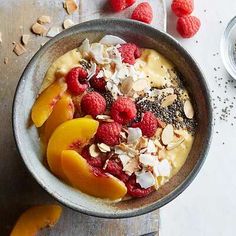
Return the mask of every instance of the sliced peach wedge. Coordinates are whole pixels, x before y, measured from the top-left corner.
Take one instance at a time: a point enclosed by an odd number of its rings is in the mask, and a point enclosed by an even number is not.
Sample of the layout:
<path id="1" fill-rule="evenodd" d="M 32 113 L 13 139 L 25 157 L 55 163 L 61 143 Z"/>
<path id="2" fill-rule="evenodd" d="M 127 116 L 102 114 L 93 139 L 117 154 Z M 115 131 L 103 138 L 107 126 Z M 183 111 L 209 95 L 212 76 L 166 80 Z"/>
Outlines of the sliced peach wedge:
<path id="1" fill-rule="evenodd" d="M 71 185 L 85 193 L 92 195 L 92 196 L 114 200 L 120 199 L 126 195 L 127 189 L 124 183 L 118 179 L 113 176 L 108 174 L 96 175 L 93 172 L 92 168 L 83 157 L 73 150 L 64 150 L 62 153 L 62 159 L 61 157 L 62 164 L 62 168 L 65 174 Z"/>
<path id="2" fill-rule="evenodd" d="M 50 137 L 53 132 L 59 125 L 68 120 L 69 120 L 73 119 L 74 111 L 74 104 L 73 104 L 71 96 L 67 93 L 65 93 L 62 97 L 56 104 L 51 114 L 42 127 L 43 129 L 40 136 L 44 143 L 47 144 Z"/>
<path id="3" fill-rule="evenodd" d="M 35 102 L 32 108 L 31 115 L 31 117 L 36 127 L 41 127 L 48 118 L 52 112 L 54 107 L 57 102 L 62 96 L 67 89 L 67 85 L 64 81 L 63 79 L 60 79 L 56 81 L 41 93 Z"/>
<path id="4" fill-rule="evenodd" d="M 15 225 L 10 235 L 11 236 L 31 236 L 36 235 L 37 232 L 41 229 L 47 226 L 52 226 L 56 224 L 60 217 L 62 210 L 60 206 L 58 205 L 42 205 L 38 206 L 35 206 L 28 209 L 20 216 Z"/>
<path id="5" fill-rule="evenodd" d="M 63 172 L 61 165 L 61 154 L 63 150 L 75 150 L 80 151 L 82 147 L 88 143 L 91 138 L 93 138 L 96 133 L 97 129 L 99 125 L 99 122 L 93 119 L 83 117 L 85 118 L 79 118 L 70 120 L 63 123 L 57 127 L 51 136 L 48 143 L 47 152 L 47 161 L 52 172 L 59 177 L 67 181 Z"/>

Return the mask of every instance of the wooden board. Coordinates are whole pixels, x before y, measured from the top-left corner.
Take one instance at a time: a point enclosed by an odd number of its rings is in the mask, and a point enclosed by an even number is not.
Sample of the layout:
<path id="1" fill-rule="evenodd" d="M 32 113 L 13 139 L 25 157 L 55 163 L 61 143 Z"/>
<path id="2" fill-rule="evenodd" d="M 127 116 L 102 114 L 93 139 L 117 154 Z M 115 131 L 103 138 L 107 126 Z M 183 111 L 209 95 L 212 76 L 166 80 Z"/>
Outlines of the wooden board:
<path id="1" fill-rule="evenodd" d="M 38 16 L 45 15 L 50 15 L 52 18 L 52 23 L 47 26 L 61 26 L 64 19 L 70 18 L 77 23 L 91 19 L 108 16 L 107 17 L 115 16 L 109 12 L 109 7 L 105 4 L 106 0 L 81 0 L 80 5 L 79 12 L 69 17 L 63 7 L 63 1 L 59 0 L 0 0 L 0 30 L 3 42 L 0 45 L 0 110 L 1 117 L 0 128 L 0 149 L 1 153 L 0 158 L 0 236 L 9 235 L 10 230 L 19 215 L 23 210 L 32 205 L 55 202 L 55 200 L 40 187 L 30 175 L 17 152 L 13 136 L 11 122 L 11 113 L 13 96 L 17 83 L 24 68 L 30 59 L 40 47 L 40 44 L 48 40 L 48 38 L 33 35 L 30 31 L 30 27 L 36 20 Z M 111 235 L 115 236 L 122 235 L 135 236 L 145 234 L 152 232 L 158 232 L 159 220 L 159 210 L 143 216 L 128 219 L 116 220 L 102 219 L 83 215 L 64 207 L 63 215 L 59 223 L 51 230 L 43 230 L 40 235 L 72 236 L 99 235 L 106 236 Z M 165 27 L 165 10 L 162 0 L 149 0 L 155 10 L 153 26 L 163 30 Z M 27 53 L 18 57 L 12 52 L 13 48 L 12 41 L 20 42 L 20 38 L 23 33 L 32 35 L 30 41 L 27 47 Z M 114 15 L 120 17 L 129 16 L 133 7 L 122 12 Z M 8 64 L 4 64 L 4 58 L 8 57 Z"/>

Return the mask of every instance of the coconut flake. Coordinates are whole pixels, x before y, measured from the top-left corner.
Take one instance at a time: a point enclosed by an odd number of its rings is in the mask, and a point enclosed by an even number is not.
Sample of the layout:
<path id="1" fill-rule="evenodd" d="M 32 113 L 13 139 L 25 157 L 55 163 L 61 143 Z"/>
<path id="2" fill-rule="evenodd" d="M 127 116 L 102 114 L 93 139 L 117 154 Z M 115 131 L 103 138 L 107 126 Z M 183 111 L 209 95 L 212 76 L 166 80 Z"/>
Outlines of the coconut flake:
<path id="1" fill-rule="evenodd" d="M 96 77 L 99 78 L 103 78 L 104 76 L 104 71 L 102 70 L 100 70 Z"/>
<path id="2" fill-rule="evenodd" d="M 152 173 L 150 172 L 137 172 L 139 173 L 135 173 L 136 177 L 136 181 L 142 188 L 146 189 L 154 185 L 155 185 L 155 179 Z"/>
<path id="3" fill-rule="evenodd" d="M 115 146 L 115 154 L 120 154 L 118 155 L 126 154 L 126 152 L 117 146 Z"/>
<path id="4" fill-rule="evenodd" d="M 60 33 L 61 31 L 59 27 L 51 27 L 47 33 L 47 37 L 53 37 Z"/>
<path id="5" fill-rule="evenodd" d="M 99 156 L 100 153 L 99 152 L 97 149 L 97 146 L 94 144 L 92 144 L 89 148 L 89 152 L 91 156 L 95 158 Z"/>
<path id="6" fill-rule="evenodd" d="M 151 140 L 149 140 L 147 146 L 147 153 L 156 153 L 157 151 L 157 149 L 153 141 Z"/>
<path id="7" fill-rule="evenodd" d="M 124 166 L 123 171 L 130 176 L 131 175 L 135 172 L 139 170 L 139 162 L 137 158 L 133 158 Z"/>
<path id="8" fill-rule="evenodd" d="M 90 48 L 91 48 L 89 40 L 86 38 L 82 43 L 79 48 L 79 50 L 83 56 L 84 56 L 90 52 Z"/>
<path id="9" fill-rule="evenodd" d="M 128 143 L 133 143 L 138 140 L 138 139 L 142 137 L 142 132 L 140 128 L 128 128 L 128 137 L 127 139 Z"/>
<path id="10" fill-rule="evenodd" d="M 160 176 L 164 176 L 169 177 L 171 172 L 171 166 L 169 162 L 167 162 L 169 161 L 165 159 L 161 161 L 160 161 L 157 167 L 159 172 Z"/>
<path id="11" fill-rule="evenodd" d="M 149 166 L 153 167 L 157 165 L 159 162 L 157 156 L 156 156 L 149 154 L 140 154 L 139 159 L 140 162 L 145 166 Z"/>
<path id="12" fill-rule="evenodd" d="M 97 66 L 96 63 L 92 63 L 91 67 L 89 67 L 91 68 L 87 70 L 88 74 L 88 76 L 87 80 L 90 80 L 96 73 Z"/>
<path id="13" fill-rule="evenodd" d="M 108 45 L 109 45 L 125 44 L 127 42 L 122 39 L 116 36 L 112 35 L 106 35 L 98 42 L 100 43 Z"/>
<path id="14" fill-rule="evenodd" d="M 93 57 L 98 64 L 105 64 L 110 63 L 110 62 L 109 58 L 104 58 L 103 53 L 104 49 L 104 45 L 99 43 L 95 43 L 91 44 L 90 52 Z"/>
<path id="15" fill-rule="evenodd" d="M 119 156 L 118 154 L 118 158 L 119 158 L 121 162 L 123 167 L 127 165 L 127 164 L 130 160 L 131 159 L 128 155 L 124 154 L 120 154 Z"/>

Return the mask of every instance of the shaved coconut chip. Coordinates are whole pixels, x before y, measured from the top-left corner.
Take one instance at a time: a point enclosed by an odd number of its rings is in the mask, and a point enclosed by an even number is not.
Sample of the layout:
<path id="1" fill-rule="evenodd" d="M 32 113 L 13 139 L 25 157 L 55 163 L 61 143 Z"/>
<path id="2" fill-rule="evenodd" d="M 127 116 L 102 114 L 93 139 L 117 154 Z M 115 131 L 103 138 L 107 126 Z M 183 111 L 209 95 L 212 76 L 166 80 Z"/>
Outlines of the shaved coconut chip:
<path id="1" fill-rule="evenodd" d="M 171 172 L 171 166 L 169 162 L 167 162 L 169 161 L 165 159 L 163 160 L 160 162 L 159 162 L 158 166 L 158 170 L 161 176 L 164 176 L 169 177 Z"/>
<path id="2" fill-rule="evenodd" d="M 107 145 L 103 143 L 98 143 L 97 145 L 100 150 L 100 151 L 105 153 L 111 151 L 111 148 Z"/>
<path id="3" fill-rule="evenodd" d="M 102 70 L 100 70 L 96 77 L 99 78 L 103 78 L 104 76 L 104 71 Z"/>
<path id="4" fill-rule="evenodd" d="M 147 147 L 148 141 L 148 139 L 143 137 L 141 137 L 138 142 L 136 146 L 136 149 L 140 150 L 138 149 L 143 149 Z"/>
<path id="5" fill-rule="evenodd" d="M 111 93 L 114 98 L 117 99 L 119 95 L 123 95 L 117 86 L 117 85 L 109 81 L 108 81 L 106 85 L 106 87 Z"/>
<path id="6" fill-rule="evenodd" d="M 90 80 L 96 73 L 97 66 L 96 63 L 92 63 L 91 67 L 89 67 L 91 68 L 87 70 L 88 74 L 88 76 L 87 80 Z"/>
<path id="7" fill-rule="evenodd" d="M 150 172 L 142 172 L 140 173 L 135 173 L 136 177 L 136 183 L 140 184 L 141 187 L 145 189 L 146 189 L 154 185 L 155 185 L 155 179 L 152 173 Z"/>
<path id="8" fill-rule="evenodd" d="M 149 140 L 147 146 L 147 153 L 156 153 L 157 151 L 157 149 L 153 141 L 151 140 Z"/>
<path id="9" fill-rule="evenodd" d="M 159 162 L 157 156 L 156 156 L 149 154 L 140 154 L 139 159 L 140 162 L 145 166 L 149 166 L 153 167 L 157 165 Z"/>
<path id="10" fill-rule="evenodd" d="M 76 24 L 70 19 L 66 19 L 63 23 L 63 28 L 66 29 L 71 27 Z"/>
<path id="11" fill-rule="evenodd" d="M 110 80 L 117 85 L 120 83 L 120 80 L 117 75 L 117 71 L 115 71 L 115 73 L 111 76 Z"/>
<path id="12" fill-rule="evenodd" d="M 124 154 L 120 154 L 118 157 L 121 161 L 123 168 L 126 164 L 127 166 L 127 164 L 130 160 L 131 159 L 128 155 Z"/>
<path id="13" fill-rule="evenodd" d="M 133 143 L 137 140 L 142 137 L 142 132 L 140 128 L 128 128 L 128 137 L 127 139 L 128 143 Z"/>
<path id="14" fill-rule="evenodd" d="M 122 66 L 119 70 L 117 75 L 118 77 L 118 78 L 122 79 L 126 79 L 130 74 L 130 72 L 129 67 L 128 67 L 124 65 L 122 65 Z"/>
<path id="15" fill-rule="evenodd" d="M 90 48 L 91 48 L 89 40 L 86 38 L 82 43 L 79 48 L 79 50 L 83 56 L 88 54 L 90 52 Z"/>
<path id="16" fill-rule="evenodd" d="M 112 35 L 106 35 L 98 42 L 100 43 L 108 45 L 109 45 L 125 44 L 127 42 L 122 39 L 116 36 Z"/>
<path id="17" fill-rule="evenodd" d="M 92 157 L 98 157 L 100 153 L 99 152 L 96 145 L 94 144 L 92 144 L 89 148 L 89 152 Z"/>
<path id="18" fill-rule="evenodd" d="M 91 54 L 98 64 L 107 64 L 111 62 L 112 61 L 108 58 L 104 58 L 103 53 L 104 49 L 104 45 L 99 43 L 95 43 L 91 44 L 90 52 Z"/>
<path id="19" fill-rule="evenodd" d="M 110 78 L 112 77 L 112 72 L 103 68 L 104 76 L 109 79 Z"/>
<path id="20" fill-rule="evenodd" d="M 152 168 L 154 176 L 156 177 L 160 176 L 159 170 L 158 169 L 158 165 L 154 165 L 156 166 L 153 166 L 153 170 Z"/>
<path id="21" fill-rule="evenodd" d="M 53 37 L 60 33 L 62 31 L 58 28 L 60 27 L 52 27 L 52 29 L 51 27 L 47 33 L 47 37 Z"/>
<path id="22" fill-rule="evenodd" d="M 124 172 L 130 176 L 131 174 L 132 176 L 132 174 L 140 169 L 139 167 L 139 163 L 137 158 L 133 158 L 124 166 L 123 171 L 126 171 Z"/>
<path id="23" fill-rule="evenodd" d="M 126 154 L 126 152 L 118 147 L 116 145 L 115 148 L 115 154 L 120 154 L 118 155 L 125 154 Z"/>

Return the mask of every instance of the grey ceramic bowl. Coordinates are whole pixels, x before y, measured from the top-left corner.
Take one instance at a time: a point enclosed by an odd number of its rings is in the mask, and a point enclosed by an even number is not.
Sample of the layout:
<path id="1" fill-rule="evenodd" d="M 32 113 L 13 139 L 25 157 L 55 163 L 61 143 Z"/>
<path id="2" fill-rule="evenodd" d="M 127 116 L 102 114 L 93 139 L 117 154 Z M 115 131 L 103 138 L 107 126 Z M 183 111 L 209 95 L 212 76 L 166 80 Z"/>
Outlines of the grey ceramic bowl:
<path id="1" fill-rule="evenodd" d="M 149 212 L 161 207 L 175 198 L 190 184 L 200 169 L 206 156 L 210 141 L 212 116 L 209 93 L 207 87 L 203 74 L 196 63 L 186 50 L 182 48 L 178 42 L 166 33 L 157 30 L 147 25 L 135 21 L 116 19 L 103 19 L 99 20 L 95 20 L 80 24 L 64 31 L 44 45 L 35 55 L 27 66 L 20 80 L 16 91 L 13 109 L 13 124 L 15 139 L 20 153 L 28 169 L 33 176 L 42 187 L 59 201 L 67 206 L 86 214 L 102 217 L 113 218 L 131 217 Z M 175 64 L 178 69 L 184 76 L 185 80 L 185 84 L 188 89 L 193 100 L 197 118 L 198 126 L 194 143 L 186 162 L 180 171 L 166 184 L 157 191 L 144 198 L 134 199 L 116 203 L 110 203 L 85 194 L 65 184 L 55 177 L 42 163 L 43 157 L 40 147 L 38 133 L 34 126 L 29 126 L 29 120 L 31 109 L 36 97 L 45 74 L 51 63 L 56 59 L 66 52 L 77 47 L 86 38 L 92 41 L 96 41 L 106 34 L 111 34 L 119 36 L 129 42 L 134 42 L 143 47 L 152 48 L 161 53 Z"/>

